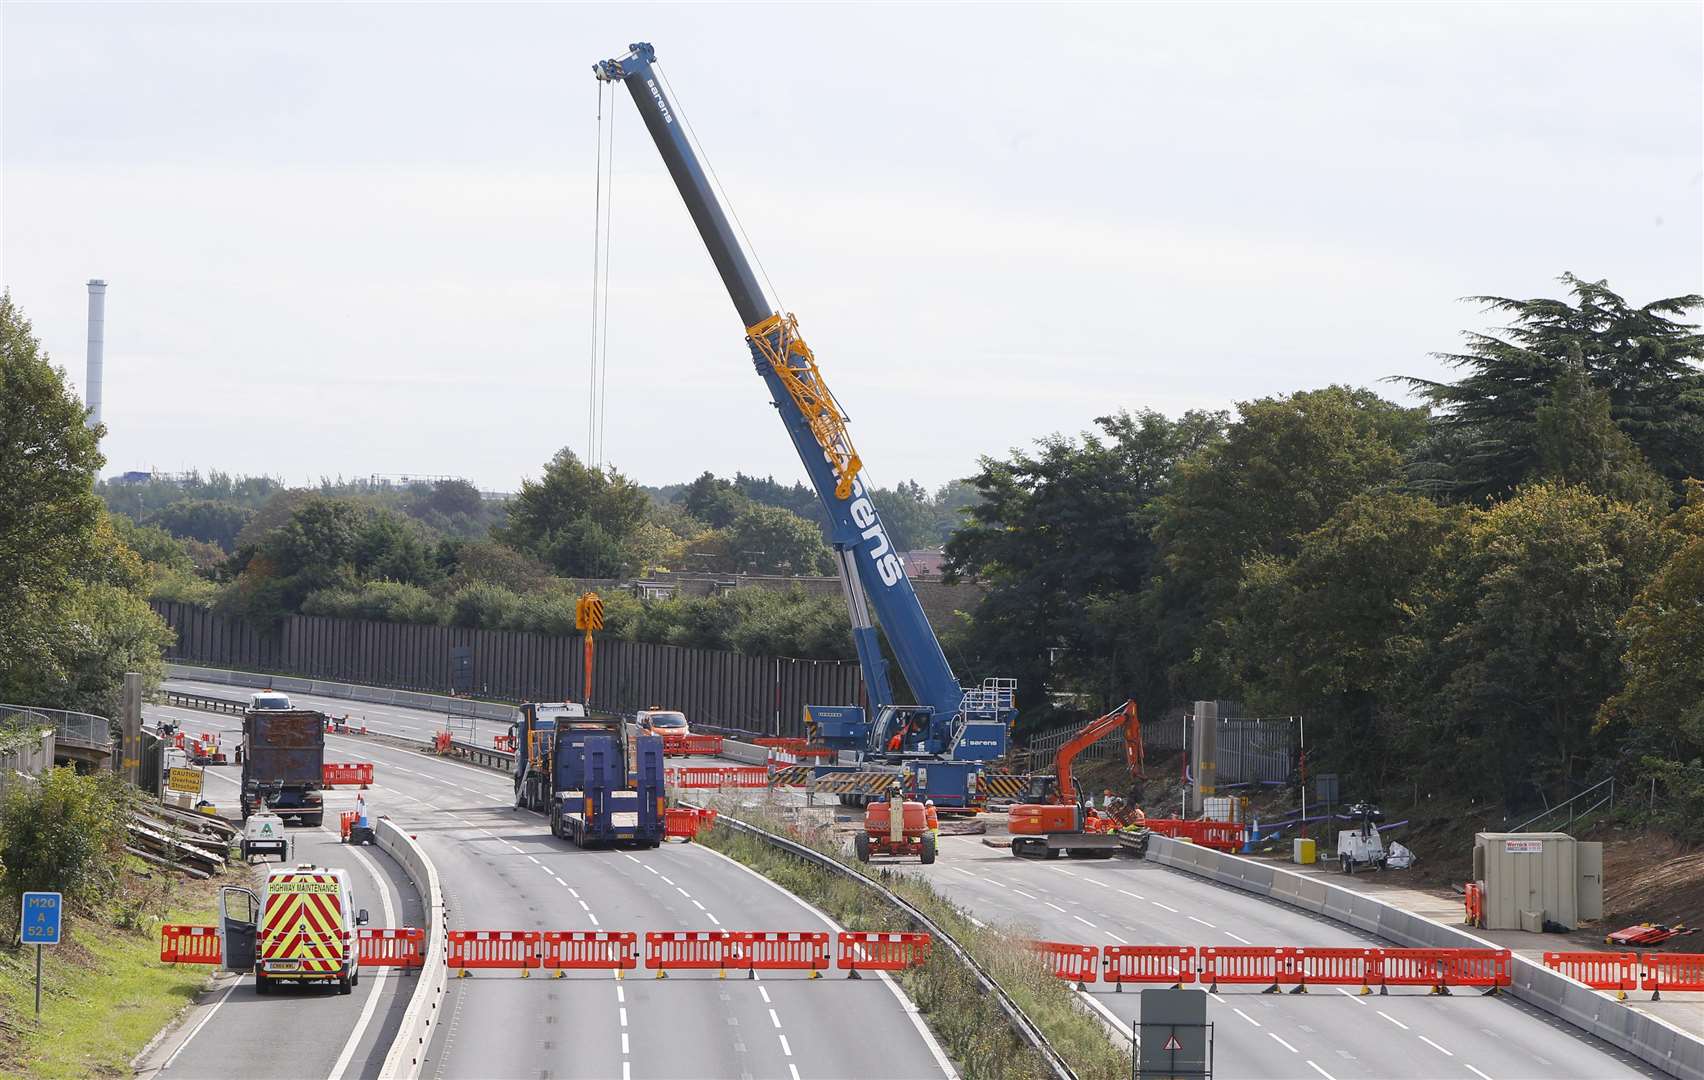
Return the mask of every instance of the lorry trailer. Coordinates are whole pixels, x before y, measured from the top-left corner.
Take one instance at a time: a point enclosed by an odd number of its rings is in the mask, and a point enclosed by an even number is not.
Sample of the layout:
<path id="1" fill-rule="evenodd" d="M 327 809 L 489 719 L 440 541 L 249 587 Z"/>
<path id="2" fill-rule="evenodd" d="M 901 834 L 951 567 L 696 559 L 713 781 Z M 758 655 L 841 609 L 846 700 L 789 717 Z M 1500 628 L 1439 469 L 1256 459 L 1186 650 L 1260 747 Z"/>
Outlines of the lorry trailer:
<path id="1" fill-rule="evenodd" d="M 243 758 L 241 782 L 241 808 L 243 820 L 262 809 L 312 828 L 323 824 L 322 786 L 324 781 L 325 715 L 311 710 L 277 710 L 249 708 L 243 716 Z"/>

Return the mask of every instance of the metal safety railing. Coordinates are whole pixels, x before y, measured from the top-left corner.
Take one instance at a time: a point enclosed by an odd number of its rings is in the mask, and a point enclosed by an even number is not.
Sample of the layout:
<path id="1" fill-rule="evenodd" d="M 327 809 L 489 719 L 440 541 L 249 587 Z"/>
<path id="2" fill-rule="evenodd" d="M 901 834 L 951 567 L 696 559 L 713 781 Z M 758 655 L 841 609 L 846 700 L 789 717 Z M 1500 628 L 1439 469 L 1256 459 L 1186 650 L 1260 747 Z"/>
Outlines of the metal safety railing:
<path id="1" fill-rule="evenodd" d="M 94 749 L 110 748 L 114 741 L 111 732 L 111 722 L 105 717 L 75 711 L 8 704 L 0 704 L 0 724 L 15 724 L 22 725 L 37 724 L 54 727 L 56 743 L 73 745 Z"/>
<path id="2" fill-rule="evenodd" d="M 1551 807 L 1513 827 L 1510 832 L 1526 832 L 1539 822 L 1565 828 L 1577 820 L 1605 807 L 1613 809 L 1615 793 L 1615 778 L 1611 776 L 1589 787 L 1563 802 Z"/>

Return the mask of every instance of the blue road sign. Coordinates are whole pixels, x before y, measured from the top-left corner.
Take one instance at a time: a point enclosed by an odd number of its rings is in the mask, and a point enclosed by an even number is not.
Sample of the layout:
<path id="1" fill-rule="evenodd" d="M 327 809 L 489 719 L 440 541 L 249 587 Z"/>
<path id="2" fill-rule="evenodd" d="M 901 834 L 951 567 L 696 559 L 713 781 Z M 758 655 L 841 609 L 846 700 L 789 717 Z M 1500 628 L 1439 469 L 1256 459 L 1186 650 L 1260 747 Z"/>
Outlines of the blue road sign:
<path id="1" fill-rule="evenodd" d="M 25 892 L 22 896 L 22 910 L 20 935 L 21 943 L 27 945 L 56 945 L 60 943 L 62 898 L 59 892 Z"/>

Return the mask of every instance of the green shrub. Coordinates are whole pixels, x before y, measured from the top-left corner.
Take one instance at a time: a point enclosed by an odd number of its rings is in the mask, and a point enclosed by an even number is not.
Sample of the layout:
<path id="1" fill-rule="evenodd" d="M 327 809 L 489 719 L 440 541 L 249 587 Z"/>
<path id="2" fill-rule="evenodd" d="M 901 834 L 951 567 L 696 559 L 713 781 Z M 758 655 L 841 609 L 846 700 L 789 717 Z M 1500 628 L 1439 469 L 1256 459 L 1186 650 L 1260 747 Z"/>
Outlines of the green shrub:
<path id="1" fill-rule="evenodd" d="M 0 811 L 0 859 L 4 862 L 3 880 L 10 911 L 16 912 L 19 895 L 25 891 L 60 891 L 73 903 L 93 904 L 108 898 L 116 888 L 122 855 L 129 795 L 122 781 L 112 773 L 79 774 L 68 766 L 52 769 L 35 784 L 21 784 L 10 792 Z"/>

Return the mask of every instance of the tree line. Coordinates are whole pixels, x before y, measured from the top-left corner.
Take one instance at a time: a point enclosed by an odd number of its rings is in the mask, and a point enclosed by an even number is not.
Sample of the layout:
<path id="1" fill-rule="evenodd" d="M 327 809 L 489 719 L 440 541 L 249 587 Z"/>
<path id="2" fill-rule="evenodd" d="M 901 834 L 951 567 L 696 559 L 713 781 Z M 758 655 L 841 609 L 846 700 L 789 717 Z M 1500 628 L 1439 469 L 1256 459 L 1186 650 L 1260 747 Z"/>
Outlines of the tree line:
<path id="1" fill-rule="evenodd" d="M 1519 805 L 1568 793 L 1608 773 L 1664 779 L 1670 821 L 1698 831 L 1704 818 L 1704 492 L 1704 339 L 1686 319 L 1704 300 L 1691 294 L 1634 307 L 1600 282 L 1565 276 L 1565 299 L 1474 298 L 1508 325 L 1467 335 L 1465 350 L 1442 357 L 1462 374 L 1454 381 L 1403 379 L 1427 404 L 1407 408 L 1364 389 L 1335 386 L 1243 402 L 1232 412 L 1115 412 L 1078 437 L 1054 436 L 1006 458 L 985 458 L 972 481 L 980 498 L 947 546 L 949 576 L 977 576 L 989 589 L 954 648 L 985 671 L 1019 675 L 1026 721 L 1045 724 L 1064 701 L 1110 702 L 1133 694 L 1151 714 L 1191 699 L 1235 698 L 1258 712 L 1307 715 L 1311 768 L 1339 771 L 1368 792 L 1416 774 L 1437 777 L 1459 794 Z"/>

